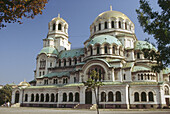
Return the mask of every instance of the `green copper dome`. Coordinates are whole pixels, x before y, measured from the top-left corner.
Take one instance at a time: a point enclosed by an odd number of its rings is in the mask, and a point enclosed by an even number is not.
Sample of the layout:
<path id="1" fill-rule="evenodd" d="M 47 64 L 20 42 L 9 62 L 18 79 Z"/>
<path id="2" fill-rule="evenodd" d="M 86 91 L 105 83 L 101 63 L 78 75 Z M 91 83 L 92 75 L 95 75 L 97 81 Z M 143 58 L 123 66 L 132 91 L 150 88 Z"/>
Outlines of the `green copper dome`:
<path id="1" fill-rule="evenodd" d="M 91 40 L 87 45 L 87 47 L 90 45 L 101 44 L 106 43 L 110 44 L 123 45 L 121 43 L 116 37 L 108 35 L 99 35 L 101 36 L 97 36 L 92 39 Z"/>
<path id="2" fill-rule="evenodd" d="M 149 49 L 151 49 L 157 51 L 157 49 L 151 44 L 145 41 L 136 41 L 135 44 L 134 48 L 135 46 L 135 50 Z"/>
<path id="3" fill-rule="evenodd" d="M 44 47 L 40 52 L 39 54 L 45 53 L 46 54 L 56 54 L 56 56 L 59 52 L 53 47 Z"/>

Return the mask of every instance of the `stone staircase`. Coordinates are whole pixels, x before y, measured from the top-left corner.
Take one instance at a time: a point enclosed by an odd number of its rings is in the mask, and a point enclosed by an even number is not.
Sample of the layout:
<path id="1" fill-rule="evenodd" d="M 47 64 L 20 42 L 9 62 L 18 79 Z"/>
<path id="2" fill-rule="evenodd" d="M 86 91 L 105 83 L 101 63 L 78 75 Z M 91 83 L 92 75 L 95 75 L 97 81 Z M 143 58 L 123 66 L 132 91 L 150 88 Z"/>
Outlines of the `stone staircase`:
<path id="1" fill-rule="evenodd" d="M 78 109 L 92 109 L 90 108 L 94 105 L 92 104 L 78 104 L 73 108 Z"/>
<path id="2" fill-rule="evenodd" d="M 16 104 L 11 105 L 11 107 L 20 107 L 20 103 L 16 103 Z"/>

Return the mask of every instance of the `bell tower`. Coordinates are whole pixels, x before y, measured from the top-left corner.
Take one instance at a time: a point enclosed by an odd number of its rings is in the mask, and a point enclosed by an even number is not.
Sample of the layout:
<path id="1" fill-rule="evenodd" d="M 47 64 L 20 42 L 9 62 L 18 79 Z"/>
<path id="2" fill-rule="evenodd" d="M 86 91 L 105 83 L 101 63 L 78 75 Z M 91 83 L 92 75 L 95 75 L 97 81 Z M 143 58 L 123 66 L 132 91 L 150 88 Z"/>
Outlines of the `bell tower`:
<path id="1" fill-rule="evenodd" d="M 60 17 L 60 14 L 57 15 L 59 16 L 54 18 L 49 22 L 48 27 L 48 31 L 47 38 L 43 40 L 44 42 L 44 47 L 47 47 L 48 46 L 56 48 L 59 52 L 63 50 L 70 50 L 71 46 L 71 44 L 68 40 L 68 24 L 64 19 Z"/>

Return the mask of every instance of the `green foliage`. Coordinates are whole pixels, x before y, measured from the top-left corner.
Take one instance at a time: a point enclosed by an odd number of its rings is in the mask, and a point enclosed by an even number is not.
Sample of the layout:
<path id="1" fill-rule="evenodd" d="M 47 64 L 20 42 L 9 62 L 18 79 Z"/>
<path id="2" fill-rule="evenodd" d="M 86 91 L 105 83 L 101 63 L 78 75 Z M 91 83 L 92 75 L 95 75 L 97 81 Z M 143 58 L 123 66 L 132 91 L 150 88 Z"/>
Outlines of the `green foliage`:
<path id="1" fill-rule="evenodd" d="M 6 85 L 1 89 L 0 90 L 0 105 L 4 104 L 6 102 L 11 102 L 12 92 L 12 87 L 11 86 L 7 84 L 8 85 Z"/>
<path id="2" fill-rule="evenodd" d="M 22 24 L 21 19 L 24 17 L 28 18 L 32 18 L 33 19 L 36 15 L 41 14 L 42 14 L 42 10 L 44 9 L 45 5 L 48 1 L 49 0 L 0 0 L 0 29 L 4 27 L 6 27 L 5 23 L 11 23 L 18 22 L 16 23 Z"/>
<path id="3" fill-rule="evenodd" d="M 170 27 L 169 23 L 170 13 L 170 1 L 168 0 L 158 0 L 158 4 L 161 9 L 161 12 L 155 11 L 151 8 L 148 1 L 144 0 L 140 0 L 140 7 L 136 11 L 138 15 L 138 18 L 139 22 L 143 29 L 145 33 L 149 33 L 148 34 L 153 36 L 156 41 L 157 47 L 159 51 L 157 52 L 150 50 L 143 50 L 144 53 L 147 58 L 151 60 L 156 60 L 158 64 L 153 66 L 152 68 L 153 70 L 158 72 L 163 69 L 169 65 L 170 65 L 170 33 L 169 29 Z"/>

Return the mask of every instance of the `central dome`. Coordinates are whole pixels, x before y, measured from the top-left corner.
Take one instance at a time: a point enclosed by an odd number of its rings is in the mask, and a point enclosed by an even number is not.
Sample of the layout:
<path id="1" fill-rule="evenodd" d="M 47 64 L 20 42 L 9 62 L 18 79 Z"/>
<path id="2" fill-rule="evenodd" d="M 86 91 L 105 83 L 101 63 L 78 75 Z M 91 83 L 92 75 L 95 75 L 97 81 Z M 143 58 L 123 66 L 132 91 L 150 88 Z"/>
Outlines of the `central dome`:
<path id="1" fill-rule="evenodd" d="M 104 12 L 98 15 L 99 16 L 95 19 L 95 23 L 96 22 L 100 20 L 112 18 L 119 18 L 120 17 L 121 18 L 130 20 L 126 15 L 118 11 L 107 11 L 105 12 Z"/>

